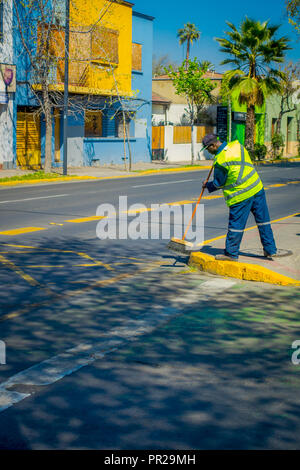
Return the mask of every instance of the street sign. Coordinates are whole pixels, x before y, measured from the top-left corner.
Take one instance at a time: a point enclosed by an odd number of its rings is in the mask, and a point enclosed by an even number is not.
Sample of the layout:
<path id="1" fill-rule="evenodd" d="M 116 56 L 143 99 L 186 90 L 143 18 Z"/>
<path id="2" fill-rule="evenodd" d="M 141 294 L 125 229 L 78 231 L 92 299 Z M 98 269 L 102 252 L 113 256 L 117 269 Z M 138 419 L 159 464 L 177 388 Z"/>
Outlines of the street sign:
<path id="1" fill-rule="evenodd" d="M 16 92 L 16 67 L 15 65 L 5 64 L 1 63 L 3 64 L 0 64 L 0 92 L 5 93 L 12 92 Z"/>

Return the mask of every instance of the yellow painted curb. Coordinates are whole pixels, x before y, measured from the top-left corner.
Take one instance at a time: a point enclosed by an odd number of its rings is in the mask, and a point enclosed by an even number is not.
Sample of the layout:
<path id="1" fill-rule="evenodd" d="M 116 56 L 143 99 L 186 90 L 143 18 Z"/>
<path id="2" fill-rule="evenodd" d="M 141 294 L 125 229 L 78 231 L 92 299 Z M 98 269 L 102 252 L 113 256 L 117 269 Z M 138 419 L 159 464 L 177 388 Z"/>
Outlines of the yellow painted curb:
<path id="1" fill-rule="evenodd" d="M 167 172 L 180 172 L 193 171 L 206 170 L 211 168 L 211 166 L 196 166 L 192 167 L 186 167 L 165 169 L 149 170 L 145 170 L 138 173 L 140 175 L 156 173 Z"/>
<path id="2" fill-rule="evenodd" d="M 300 281 L 295 280 L 286 276 L 280 274 L 261 266 L 248 263 L 225 261 L 216 260 L 213 256 L 200 252 L 191 253 L 188 264 L 206 272 L 213 274 L 245 280 L 252 281 L 263 282 L 273 284 L 286 286 L 287 285 L 300 285 Z"/>
<path id="3" fill-rule="evenodd" d="M 293 157 L 291 158 L 285 158 L 274 160 L 256 161 L 252 162 L 255 164 L 253 165 L 258 165 L 275 164 L 285 162 L 300 162 L 300 158 L 298 157 Z"/>
<path id="4" fill-rule="evenodd" d="M 172 168 L 168 169 L 148 170 L 142 171 L 138 173 L 132 174 L 128 174 L 112 176 L 70 176 L 54 178 L 33 179 L 23 180 L 18 180 L 2 182 L 0 180 L 0 186 L 13 186 L 21 184 L 34 184 L 46 182 L 60 183 L 60 182 L 76 180 L 97 180 L 114 179 L 123 178 L 136 177 L 140 176 L 160 173 L 177 172 L 200 171 L 210 169 L 210 166 L 197 166 L 199 167 L 185 168 Z"/>
<path id="5" fill-rule="evenodd" d="M 50 178 L 26 180 L 17 180 L 4 182 L 0 182 L 0 186 L 12 186 L 20 184 L 33 184 L 45 182 L 51 182 L 55 183 L 65 181 L 77 180 L 86 179 L 99 179 L 99 178 L 91 176 L 69 176 L 71 177 L 54 178 Z"/>

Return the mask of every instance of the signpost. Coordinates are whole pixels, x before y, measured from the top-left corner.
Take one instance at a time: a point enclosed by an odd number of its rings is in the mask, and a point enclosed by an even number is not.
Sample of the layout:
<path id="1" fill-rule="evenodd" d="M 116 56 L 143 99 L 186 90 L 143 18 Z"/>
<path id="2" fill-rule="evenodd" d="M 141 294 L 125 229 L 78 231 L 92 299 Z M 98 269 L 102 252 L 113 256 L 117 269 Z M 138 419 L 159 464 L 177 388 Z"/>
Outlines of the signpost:
<path id="1" fill-rule="evenodd" d="M 68 93 L 69 71 L 69 24 L 70 0 L 66 0 L 66 7 L 65 30 L 65 64 L 64 87 L 64 99 L 63 122 L 63 175 L 67 175 L 67 164 L 68 138 L 67 140 L 68 132 Z"/>

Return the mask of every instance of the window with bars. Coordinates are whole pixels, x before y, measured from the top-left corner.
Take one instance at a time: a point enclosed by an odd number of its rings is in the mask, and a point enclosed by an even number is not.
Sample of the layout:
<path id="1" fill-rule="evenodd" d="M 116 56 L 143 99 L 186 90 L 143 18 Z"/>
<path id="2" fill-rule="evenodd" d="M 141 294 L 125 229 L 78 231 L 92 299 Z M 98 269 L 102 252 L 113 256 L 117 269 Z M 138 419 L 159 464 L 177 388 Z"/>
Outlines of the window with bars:
<path id="1" fill-rule="evenodd" d="M 142 71 L 142 44 L 132 43 L 132 70 L 141 71 Z"/>
<path id="2" fill-rule="evenodd" d="M 80 27 L 73 27 L 70 33 L 69 58 L 69 82 L 74 85 L 83 86 L 87 80 L 87 70 L 90 64 L 97 66 L 101 64 L 106 68 L 109 63 L 115 66 L 119 63 L 118 43 L 119 37 L 119 32 L 108 28 L 100 27 L 94 27 L 92 30 L 90 26 L 81 25 Z M 47 25 L 40 23 L 38 27 L 38 47 L 42 53 L 43 36 L 50 26 L 51 30 L 50 41 L 50 53 L 55 60 L 57 67 L 57 79 L 60 83 L 64 81 L 64 59 L 65 53 L 64 34 L 64 30 L 61 26 L 53 25 Z"/>
<path id="3" fill-rule="evenodd" d="M 102 27 L 95 27 L 91 33 L 91 60 L 94 61 L 102 60 L 114 64 L 118 64 L 119 60 L 118 51 L 118 41 L 119 33 L 118 31 Z"/>
<path id="4" fill-rule="evenodd" d="M 98 110 L 96 111 L 86 111 L 85 114 L 85 137 L 102 137 L 103 135 L 103 115 L 102 111 Z"/>

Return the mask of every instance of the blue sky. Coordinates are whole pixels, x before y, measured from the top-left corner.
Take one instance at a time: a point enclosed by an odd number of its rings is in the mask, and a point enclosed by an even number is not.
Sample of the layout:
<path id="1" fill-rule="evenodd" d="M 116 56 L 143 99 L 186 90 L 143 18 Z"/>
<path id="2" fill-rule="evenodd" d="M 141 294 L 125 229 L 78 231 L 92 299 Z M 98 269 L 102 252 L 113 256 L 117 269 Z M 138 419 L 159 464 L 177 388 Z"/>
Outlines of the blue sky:
<path id="1" fill-rule="evenodd" d="M 213 38 L 224 37 L 224 32 L 229 29 L 225 22 L 229 21 L 238 26 L 246 16 L 261 21 L 269 20 L 273 24 L 282 24 L 277 36 L 290 36 L 292 51 L 287 51 L 286 58 L 295 62 L 300 59 L 300 42 L 295 31 L 288 21 L 284 8 L 285 4 L 284 0 L 225 0 L 198 1 L 186 0 L 179 2 L 172 0 L 136 0 L 134 4 L 133 10 L 155 17 L 154 24 L 154 54 L 158 57 L 167 53 L 173 61 L 180 62 L 184 59 L 185 49 L 179 45 L 176 32 L 188 22 L 194 23 L 201 32 L 200 40 L 192 45 L 191 52 L 191 58 L 196 57 L 201 60 L 208 60 L 215 64 L 216 71 L 222 72 L 229 68 L 219 65 L 226 56 L 219 51 L 219 43 Z"/>

